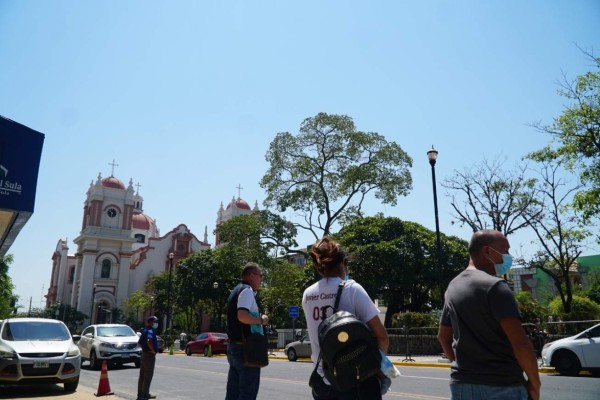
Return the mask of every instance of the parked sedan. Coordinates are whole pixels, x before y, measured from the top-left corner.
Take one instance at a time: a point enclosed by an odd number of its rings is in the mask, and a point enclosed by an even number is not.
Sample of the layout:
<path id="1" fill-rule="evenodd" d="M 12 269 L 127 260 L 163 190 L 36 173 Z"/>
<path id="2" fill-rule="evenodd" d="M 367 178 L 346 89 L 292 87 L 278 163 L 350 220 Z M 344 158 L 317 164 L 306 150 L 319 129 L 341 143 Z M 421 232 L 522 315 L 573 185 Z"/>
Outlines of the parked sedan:
<path id="1" fill-rule="evenodd" d="M 158 350 L 157 348 L 158 353 L 163 353 L 165 348 L 165 342 L 163 338 L 157 335 Z"/>
<path id="2" fill-rule="evenodd" d="M 544 365 L 549 366 L 554 366 L 557 371 L 562 375 L 573 376 L 577 375 L 581 370 L 586 370 L 596 376 L 600 376 L 600 323 L 574 336 L 561 339 L 548 343 L 543 347 L 542 354 L 542 360 Z"/>
<path id="3" fill-rule="evenodd" d="M 81 356 L 82 360 L 89 360 L 91 369 L 100 369 L 102 360 L 107 360 L 108 363 L 120 365 L 133 362 L 136 367 L 140 367 L 142 350 L 138 343 L 139 338 L 132 328 L 126 325 L 118 324 L 99 324 L 97 325 L 91 325 L 84 329 L 77 345 L 81 352 Z"/>
<path id="4" fill-rule="evenodd" d="M 211 349 L 212 353 L 226 353 L 227 350 L 228 338 L 227 334 L 215 332 L 205 332 L 200 334 L 193 340 L 188 341 L 185 348 L 185 351 L 188 356 L 201 353 L 208 357 L 209 354 L 209 344 Z"/>
<path id="5" fill-rule="evenodd" d="M 0 384 L 63 383 L 65 391 L 74 392 L 78 386 L 81 362 L 80 351 L 74 343 L 69 331 L 62 321 L 39 318 L 10 318 L 5 320 L 0 320 Z"/>
<path id="6" fill-rule="evenodd" d="M 310 341 L 308 336 L 303 336 L 300 340 L 292 342 L 285 346 L 285 353 L 290 361 L 295 361 L 299 358 L 306 358 L 311 356 L 311 350 Z"/>

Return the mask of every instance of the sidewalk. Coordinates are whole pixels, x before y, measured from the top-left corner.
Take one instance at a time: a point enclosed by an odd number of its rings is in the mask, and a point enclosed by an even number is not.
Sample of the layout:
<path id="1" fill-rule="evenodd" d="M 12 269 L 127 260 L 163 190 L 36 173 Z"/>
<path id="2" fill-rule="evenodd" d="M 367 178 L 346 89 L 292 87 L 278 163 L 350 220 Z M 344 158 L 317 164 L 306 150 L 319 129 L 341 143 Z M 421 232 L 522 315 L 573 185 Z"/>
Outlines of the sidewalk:
<path id="1" fill-rule="evenodd" d="M 393 355 L 388 357 L 396 366 L 405 367 L 425 367 L 448 368 L 450 367 L 448 360 L 439 356 L 413 356 L 409 357 Z M 41 397 L 36 397 L 37 400 L 56 400 L 60 397 L 60 400 L 93 400 L 99 398 L 93 395 L 97 390 L 80 385 L 76 392 L 69 394 L 57 394 L 53 396 Z M 270 353 L 269 358 L 275 359 L 288 360 L 282 349 Z M 540 373 L 555 373 L 555 368 L 539 367 Z M 104 396 L 108 399 L 123 399 L 116 395 Z M 311 362 L 310 358 L 301 358 L 296 362 Z M 174 355 L 184 355 L 184 351 L 174 351 Z M 213 357 L 226 357 L 223 355 L 216 355 Z"/>

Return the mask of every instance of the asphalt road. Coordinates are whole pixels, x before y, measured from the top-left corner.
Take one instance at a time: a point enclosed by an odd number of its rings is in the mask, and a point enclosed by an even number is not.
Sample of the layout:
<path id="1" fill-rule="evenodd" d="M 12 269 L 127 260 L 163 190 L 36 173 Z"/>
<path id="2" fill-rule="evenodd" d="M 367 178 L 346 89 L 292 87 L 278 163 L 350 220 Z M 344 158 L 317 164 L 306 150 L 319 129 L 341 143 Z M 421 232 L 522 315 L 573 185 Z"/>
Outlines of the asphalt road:
<path id="1" fill-rule="evenodd" d="M 159 354 L 151 391 L 158 400 L 201 399 L 219 400 L 224 398 L 228 366 L 226 359 L 218 356 L 210 358 L 194 356 Z M 290 400 L 311 399 L 310 389 L 306 383 L 313 367 L 310 363 L 271 359 L 270 365 L 262 370 L 261 385 L 258 400 Z M 440 400 L 449 399 L 449 369 L 445 367 L 440 368 L 409 366 L 398 366 L 402 376 L 394 380 L 391 390 L 383 399 L 401 399 Z M 100 371 L 90 371 L 86 362 L 80 376 L 80 387 L 75 394 L 65 394 L 62 389 L 62 385 L 49 385 L 43 388 L 22 388 L 16 389 L 0 387 L 0 399 L 89 400 L 96 398 L 92 395 L 98 387 Z M 542 374 L 542 400 L 596 400 L 600 398 L 600 379 L 589 376 L 563 377 L 556 374 Z M 116 395 L 103 398 L 135 400 L 137 381 L 139 370 L 132 365 L 109 369 L 108 374 L 111 389 Z"/>
<path id="2" fill-rule="evenodd" d="M 157 396 L 157 400 L 202 399 L 224 399 L 228 367 L 226 357 L 211 357 L 193 356 L 160 354 L 158 358 L 151 392 Z M 312 371 L 312 364 L 303 362 L 290 362 L 286 360 L 271 359 L 268 367 L 262 369 L 261 382 L 258 400 L 305 400 L 311 398 L 310 389 L 307 384 L 309 375 Z M 449 369 L 405 366 L 398 366 L 402 376 L 394 380 L 391 390 L 384 398 L 390 399 L 410 399 L 433 400 L 449 399 Z M 600 379 L 589 376 L 571 377 L 564 377 L 553 374 L 542 374 L 542 399 L 547 400 L 598 400 L 600 396 Z M 120 369 L 109 370 L 110 387 L 118 396 L 128 400 L 135 400 L 138 369 L 126 366 Z M 96 388 L 98 383 L 99 372 L 89 370 L 86 365 L 82 372 L 81 384 Z"/>

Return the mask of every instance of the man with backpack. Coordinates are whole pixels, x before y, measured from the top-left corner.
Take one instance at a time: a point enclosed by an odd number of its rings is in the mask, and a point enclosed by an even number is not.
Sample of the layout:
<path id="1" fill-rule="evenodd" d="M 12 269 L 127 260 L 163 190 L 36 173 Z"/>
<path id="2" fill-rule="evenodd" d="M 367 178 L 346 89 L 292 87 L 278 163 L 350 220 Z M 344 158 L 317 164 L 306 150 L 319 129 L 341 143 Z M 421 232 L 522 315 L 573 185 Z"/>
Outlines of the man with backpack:
<path id="1" fill-rule="evenodd" d="M 346 254 L 336 242 L 329 238 L 323 238 L 312 247 L 310 254 L 317 271 L 322 278 L 304 291 L 302 302 L 311 344 L 311 358 L 316 367 L 309 381 L 314 400 L 336 399 L 342 400 L 364 399 L 373 400 L 382 399 L 379 366 L 381 358 L 380 350 L 386 354 L 389 343 L 387 333 L 379 317 L 379 311 L 362 286 L 353 280 L 346 280 L 348 259 Z M 330 316 L 335 305 L 339 293 L 337 311 L 345 311 L 326 321 L 321 325 L 324 315 Z M 335 328 L 335 337 L 327 349 L 321 349 L 319 342 L 330 337 Z M 370 329 L 371 339 L 364 337 L 364 330 L 359 326 L 361 321 Z M 363 342 L 357 344 L 352 341 L 358 336 L 363 336 Z M 341 354 L 349 349 L 355 354 L 362 354 L 357 358 L 349 353 Z M 347 331 L 339 327 L 350 320 Z M 346 362 L 336 363 L 341 356 Z M 353 365 L 350 370 L 343 368 L 348 365 Z M 368 351 L 360 353 L 365 347 Z M 346 375 L 351 371 L 351 376 Z"/>

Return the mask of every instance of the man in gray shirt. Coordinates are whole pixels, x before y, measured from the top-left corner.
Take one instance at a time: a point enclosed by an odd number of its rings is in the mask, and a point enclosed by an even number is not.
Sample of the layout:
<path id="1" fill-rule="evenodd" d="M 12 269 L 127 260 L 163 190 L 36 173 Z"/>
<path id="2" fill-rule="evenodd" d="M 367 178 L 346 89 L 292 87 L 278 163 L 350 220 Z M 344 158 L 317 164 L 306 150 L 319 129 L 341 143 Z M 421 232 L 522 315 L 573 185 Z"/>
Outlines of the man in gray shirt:
<path id="1" fill-rule="evenodd" d="M 502 233 L 492 230 L 483 230 L 474 233 L 469 245 L 470 262 L 466 269 L 451 281 L 445 294 L 445 302 L 439 326 L 438 338 L 445 353 L 451 362 L 451 380 L 450 387 L 452 399 L 475 400 L 493 398 L 523 400 L 540 398 L 540 381 L 535 354 L 532 345 L 521 324 L 520 315 L 516 301 L 507 283 L 501 276 L 507 273 L 512 263 L 512 258 L 509 253 L 509 242 Z"/>

